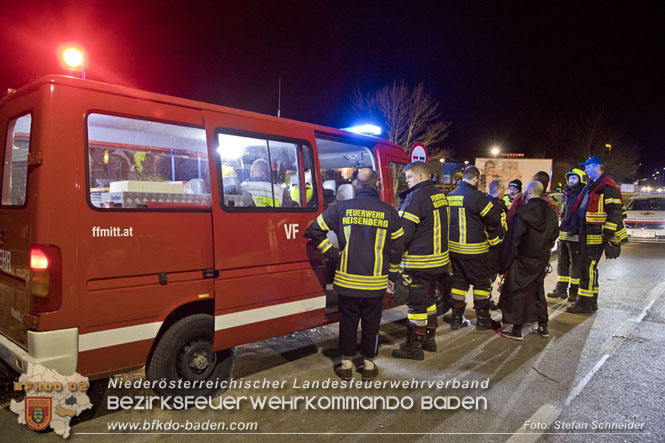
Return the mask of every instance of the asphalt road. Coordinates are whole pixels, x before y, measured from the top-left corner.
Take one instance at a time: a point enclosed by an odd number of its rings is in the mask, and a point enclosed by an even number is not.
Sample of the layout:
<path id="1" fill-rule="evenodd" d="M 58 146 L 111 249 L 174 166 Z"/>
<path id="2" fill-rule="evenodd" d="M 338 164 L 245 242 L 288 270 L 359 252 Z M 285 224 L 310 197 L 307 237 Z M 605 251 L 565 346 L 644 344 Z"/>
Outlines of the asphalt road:
<path id="1" fill-rule="evenodd" d="M 531 332 L 520 343 L 487 331 L 477 331 L 472 327 L 452 332 L 446 324 L 439 328 L 437 342 L 440 350 L 420 362 L 391 359 L 391 352 L 404 338 L 404 307 L 385 312 L 380 336 L 379 381 L 412 383 L 409 387 L 357 388 L 305 388 L 306 382 L 338 381 L 331 369 L 336 357 L 336 324 L 239 347 L 234 379 L 277 382 L 280 388 L 231 389 L 223 396 L 231 401 L 244 397 L 316 397 L 309 406 L 303 400 L 292 410 L 289 403 L 278 402 L 284 409 L 254 406 L 246 398 L 237 409 L 172 411 L 159 409 L 145 410 L 109 410 L 106 406 L 109 396 L 155 395 L 149 390 L 108 389 L 94 417 L 73 426 L 70 441 L 183 441 L 184 435 L 164 434 L 165 430 L 141 431 L 137 434 L 119 435 L 108 427 L 124 422 L 168 424 L 216 422 L 257 423 L 251 432 L 224 433 L 224 440 L 324 441 L 509 441 L 513 442 L 550 441 L 665 441 L 665 356 L 665 244 L 626 244 L 619 260 L 601 261 L 599 311 L 590 316 L 565 313 L 566 303 L 549 301 L 551 339 L 544 339 Z M 37 434 L 18 424 L 6 401 L 0 410 L 0 441 L 59 441 L 60 437 L 52 433 Z M 363 405 L 372 409 L 331 409 L 332 396 L 359 399 L 365 397 Z M 401 405 L 389 411 L 369 400 L 391 397 Z M 451 385 L 455 381 L 481 382 L 487 380 L 489 387 L 465 388 Z M 456 399 L 468 397 L 474 402 L 471 409 L 451 409 Z M 426 409 L 428 397 L 439 397 L 437 405 L 450 409 Z M 448 388 L 413 385 L 430 380 L 448 384 Z M 216 436 L 197 434 L 186 436 L 187 441 L 209 440 Z M 123 380 L 141 378 L 141 370 L 121 376 Z M 548 276 L 545 289 L 554 287 L 555 275 Z M 470 309 L 467 317 L 475 318 Z"/>

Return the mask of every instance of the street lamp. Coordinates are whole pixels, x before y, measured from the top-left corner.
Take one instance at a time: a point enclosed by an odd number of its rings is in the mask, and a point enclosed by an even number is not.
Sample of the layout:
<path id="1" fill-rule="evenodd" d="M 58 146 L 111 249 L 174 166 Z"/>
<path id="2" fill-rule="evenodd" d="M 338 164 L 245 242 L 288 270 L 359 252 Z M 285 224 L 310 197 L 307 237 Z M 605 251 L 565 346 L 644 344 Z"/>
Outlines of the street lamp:
<path id="1" fill-rule="evenodd" d="M 469 163 L 468 159 L 467 161 L 466 159 L 464 162 L 465 165 L 468 165 Z"/>
<path id="2" fill-rule="evenodd" d="M 442 157 L 439 161 L 441 162 L 439 163 L 444 163 L 445 161 L 444 157 L 443 159 Z"/>
<path id="3" fill-rule="evenodd" d="M 491 152 L 492 156 L 497 157 L 500 153 L 500 147 L 497 145 L 495 145 L 491 147 Z"/>
<path id="4" fill-rule="evenodd" d="M 608 148 L 609 153 L 611 153 L 611 148 L 612 148 L 611 144 L 605 144 L 605 147 Z"/>

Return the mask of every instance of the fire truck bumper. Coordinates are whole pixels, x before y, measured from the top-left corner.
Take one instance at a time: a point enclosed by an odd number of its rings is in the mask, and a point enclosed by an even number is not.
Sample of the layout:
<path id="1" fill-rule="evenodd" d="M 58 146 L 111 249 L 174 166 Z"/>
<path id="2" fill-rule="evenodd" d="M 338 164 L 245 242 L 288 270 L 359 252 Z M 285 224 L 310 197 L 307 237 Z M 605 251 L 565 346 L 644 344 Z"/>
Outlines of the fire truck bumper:
<path id="1" fill-rule="evenodd" d="M 56 371 L 62 375 L 71 375 L 76 371 L 78 354 L 78 328 L 41 332 L 27 331 L 28 347 L 27 351 L 0 333 L 0 359 L 13 370 L 19 373 L 27 372 L 28 363 L 39 364 Z"/>

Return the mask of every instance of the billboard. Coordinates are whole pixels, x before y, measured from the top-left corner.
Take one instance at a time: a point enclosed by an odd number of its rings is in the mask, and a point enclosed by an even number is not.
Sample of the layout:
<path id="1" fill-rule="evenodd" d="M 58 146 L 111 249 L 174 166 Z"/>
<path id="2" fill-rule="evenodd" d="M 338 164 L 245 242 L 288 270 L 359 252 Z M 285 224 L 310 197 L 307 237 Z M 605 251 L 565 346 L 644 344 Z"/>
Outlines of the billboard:
<path id="1" fill-rule="evenodd" d="M 489 183 L 493 180 L 500 180 L 505 188 L 512 179 L 520 179 L 524 185 L 529 182 L 535 173 L 539 171 L 546 171 L 551 177 L 553 160 L 549 159 L 502 158 L 475 158 L 475 165 L 480 171 L 480 180 L 478 189 L 483 192 L 488 192 Z"/>

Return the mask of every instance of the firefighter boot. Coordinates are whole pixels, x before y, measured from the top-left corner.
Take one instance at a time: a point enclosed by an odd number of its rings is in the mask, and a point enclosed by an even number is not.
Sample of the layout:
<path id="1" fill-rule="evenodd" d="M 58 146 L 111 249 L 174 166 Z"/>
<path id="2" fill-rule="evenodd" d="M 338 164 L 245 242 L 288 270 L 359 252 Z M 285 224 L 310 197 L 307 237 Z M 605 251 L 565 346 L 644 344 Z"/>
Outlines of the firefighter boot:
<path id="1" fill-rule="evenodd" d="M 426 333 L 422 348 L 424 351 L 433 352 L 437 352 L 437 346 L 435 340 L 436 329 L 436 325 L 432 326 L 428 325 L 426 329 Z"/>
<path id="2" fill-rule="evenodd" d="M 417 330 L 415 326 L 408 325 L 408 331 L 407 340 L 404 344 L 400 345 L 400 349 L 392 350 L 392 356 L 398 358 L 420 360 L 424 360 L 423 343 L 425 338 L 426 332 L 424 329 Z"/>
<path id="3" fill-rule="evenodd" d="M 566 311 L 570 313 L 585 314 L 590 314 L 594 312 L 594 301 L 592 297 L 579 296 L 576 301 L 574 305 L 567 308 Z"/>
<path id="4" fill-rule="evenodd" d="M 578 296 L 578 285 L 571 284 L 569 291 L 569 295 L 567 301 L 571 302 L 575 302 L 577 300 Z"/>
<path id="5" fill-rule="evenodd" d="M 453 315 L 451 323 L 451 329 L 456 330 L 460 329 L 460 328 L 468 326 L 470 323 L 464 316 L 465 311 L 466 307 L 466 303 L 462 302 L 459 302 L 454 304 L 453 311 Z"/>
<path id="6" fill-rule="evenodd" d="M 501 324 L 491 318 L 489 307 L 489 301 L 482 300 L 477 302 L 475 309 L 477 318 L 476 329 L 479 330 L 497 330 L 501 328 Z"/>
<path id="7" fill-rule="evenodd" d="M 568 296 L 568 283 L 566 282 L 557 282 L 555 289 L 551 292 L 547 294 L 547 297 L 552 298 L 557 298 L 566 299 Z"/>

